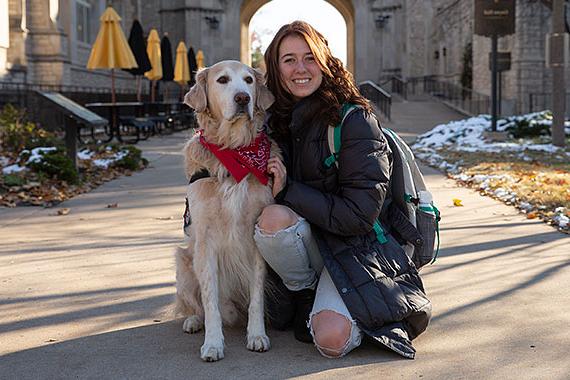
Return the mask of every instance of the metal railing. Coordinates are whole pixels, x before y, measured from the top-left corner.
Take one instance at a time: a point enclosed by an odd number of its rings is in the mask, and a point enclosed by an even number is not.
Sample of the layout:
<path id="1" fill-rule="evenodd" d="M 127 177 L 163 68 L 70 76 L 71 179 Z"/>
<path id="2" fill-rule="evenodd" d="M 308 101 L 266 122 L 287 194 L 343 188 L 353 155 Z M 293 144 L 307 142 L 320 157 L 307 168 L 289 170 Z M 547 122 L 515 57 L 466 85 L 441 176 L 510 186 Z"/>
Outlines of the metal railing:
<path id="1" fill-rule="evenodd" d="M 449 82 L 438 81 L 438 80 L 432 77 L 424 77 L 424 91 L 435 97 L 449 103 L 460 110 L 470 115 L 489 114 L 491 111 L 491 101 L 489 96 L 460 86 Z"/>
<path id="2" fill-rule="evenodd" d="M 111 102 L 111 94 L 109 88 L 86 87 L 80 86 L 44 85 L 39 84 L 35 85 L 28 84 L 0 82 L 0 109 L 7 104 L 11 104 L 21 109 L 25 110 L 27 119 L 38 123 L 44 128 L 51 130 L 55 130 L 60 129 L 63 124 L 58 112 L 54 112 L 51 106 L 44 101 L 36 91 L 50 91 L 57 92 L 81 105 L 88 103 L 105 102 Z M 117 101 L 136 101 L 136 94 L 133 90 L 123 89 L 116 89 Z M 148 99 L 148 94 L 143 96 Z"/>
<path id="3" fill-rule="evenodd" d="M 490 113 L 490 97 L 472 90 L 460 86 L 453 83 L 439 80 L 435 77 L 431 76 L 413 77 L 405 79 L 395 76 L 391 78 L 391 88 L 392 92 L 400 95 L 407 100 L 410 96 L 428 94 L 440 100 L 469 115 L 474 115 Z"/>
<path id="4" fill-rule="evenodd" d="M 366 81 L 359 83 L 358 87 L 362 95 L 372 102 L 376 106 L 377 110 L 383 114 L 387 119 L 390 119 L 391 108 L 392 98 L 390 94 L 372 81 Z"/>
<path id="5" fill-rule="evenodd" d="M 407 99 L 407 92 L 408 82 L 401 77 L 399 76 L 393 76 L 390 80 L 392 93 L 395 93 L 400 95 L 403 99 Z"/>

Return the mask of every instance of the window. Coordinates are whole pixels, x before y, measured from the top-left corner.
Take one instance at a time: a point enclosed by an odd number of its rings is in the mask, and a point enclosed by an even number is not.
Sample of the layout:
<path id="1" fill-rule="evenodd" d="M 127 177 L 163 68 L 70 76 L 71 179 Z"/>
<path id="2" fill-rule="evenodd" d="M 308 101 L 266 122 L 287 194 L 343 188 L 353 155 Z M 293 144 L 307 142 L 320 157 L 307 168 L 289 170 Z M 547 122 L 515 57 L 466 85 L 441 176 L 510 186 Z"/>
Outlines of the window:
<path id="1" fill-rule="evenodd" d="M 91 21 L 91 15 L 92 11 L 91 6 L 88 2 L 78 0 L 76 3 L 76 30 L 77 40 L 89 44 L 92 42 L 92 35 L 90 23 Z"/>

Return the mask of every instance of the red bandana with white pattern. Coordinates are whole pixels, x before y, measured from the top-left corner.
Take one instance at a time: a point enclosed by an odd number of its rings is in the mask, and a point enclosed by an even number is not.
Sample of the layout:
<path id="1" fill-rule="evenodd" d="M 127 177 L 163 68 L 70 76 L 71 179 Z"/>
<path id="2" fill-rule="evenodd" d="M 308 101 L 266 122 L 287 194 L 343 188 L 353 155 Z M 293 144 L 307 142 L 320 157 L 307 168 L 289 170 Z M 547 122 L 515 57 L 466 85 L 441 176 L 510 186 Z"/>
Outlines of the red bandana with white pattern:
<path id="1" fill-rule="evenodd" d="M 235 149 L 222 149 L 217 145 L 207 142 L 203 135 L 203 130 L 199 130 L 200 142 L 203 146 L 215 155 L 218 159 L 226 168 L 238 183 L 248 174 L 251 173 L 265 186 L 268 182 L 267 166 L 270 155 L 271 142 L 263 131 L 259 133 L 253 143 L 246 147 L 242 147 Z"/>

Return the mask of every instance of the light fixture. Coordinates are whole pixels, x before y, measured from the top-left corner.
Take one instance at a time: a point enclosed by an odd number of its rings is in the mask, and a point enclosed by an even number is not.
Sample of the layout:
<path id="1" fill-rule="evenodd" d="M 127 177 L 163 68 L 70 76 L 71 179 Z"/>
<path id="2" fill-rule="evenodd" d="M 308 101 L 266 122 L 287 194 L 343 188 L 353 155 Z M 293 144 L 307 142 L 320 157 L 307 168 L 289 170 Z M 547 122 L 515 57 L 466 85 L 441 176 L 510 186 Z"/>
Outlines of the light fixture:
<path id="1" fill-rule="evenodd" d="M 219 25 L 220 22 L 216 16 L 206 16 L 204 18 L 208 24 L 210 28 L 211 29 L 215 30 L 218 29 Z"/>
<path id="2" fill-rule="evenodd" d="M 375 19 L 376 28 L 379 29 L 383 29 L 388 20 L 391 16 L 389 15 L 379 14 Z"/>

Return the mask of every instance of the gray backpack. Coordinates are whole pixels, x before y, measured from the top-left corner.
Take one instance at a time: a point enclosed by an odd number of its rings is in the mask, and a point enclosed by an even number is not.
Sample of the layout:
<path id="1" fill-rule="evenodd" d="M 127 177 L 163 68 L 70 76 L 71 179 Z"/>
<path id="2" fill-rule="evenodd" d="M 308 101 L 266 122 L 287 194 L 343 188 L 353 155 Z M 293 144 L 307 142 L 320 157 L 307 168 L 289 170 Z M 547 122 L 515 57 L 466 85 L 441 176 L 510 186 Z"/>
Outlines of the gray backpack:
<path id="1" fill-rule="evenodd" d="M 429 263 L 435 262 L 439 249 L 439 229 L 440 213 L 433 203 L 432 194 L 428 191 L 411 149 L 393 130 L 381 127 L 379 122 L 376 118 L 377 123 L 387 140 L 393 154 L 393 163 L 388 195 L 383 207 L 380 220 L 373 224 L 379 243 L 386 243 L 386 232 L 391 233 L 402 246 L 407 255 L 414 263 L 418 269 Z M 343 105 L 341 112 L 341 121 L 336 127 L 331 125 L 328 129 L 328 143 L 331 154 L 325 161 L 326 166 L 338 165 L 337 157 L 341 147 L 341 133 L 342 125 L 352 112 L 359 110 L 360 106 L 348 103 Z M 434 248 L 437 235 L 437 248 Z"/>

